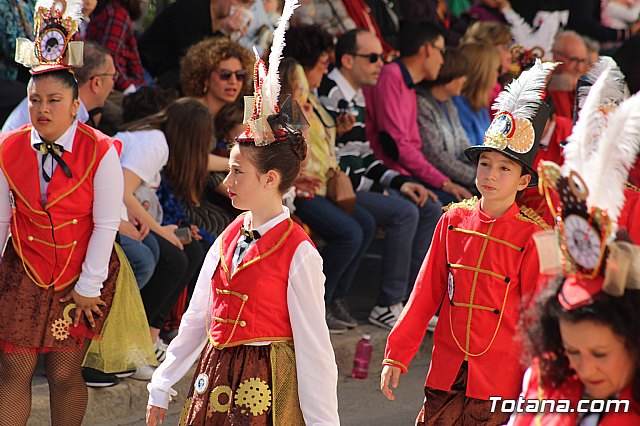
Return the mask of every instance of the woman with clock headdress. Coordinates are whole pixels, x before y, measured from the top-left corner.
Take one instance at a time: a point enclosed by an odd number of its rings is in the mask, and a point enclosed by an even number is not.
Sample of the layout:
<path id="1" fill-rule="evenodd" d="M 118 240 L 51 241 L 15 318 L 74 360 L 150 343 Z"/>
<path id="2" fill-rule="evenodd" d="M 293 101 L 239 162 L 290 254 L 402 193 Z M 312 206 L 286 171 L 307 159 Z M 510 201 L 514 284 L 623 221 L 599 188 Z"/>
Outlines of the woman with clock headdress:
<path id="1" fill-rule="evenodd" d="M 640 95 L 634 96 L 603 117 L 610 70 L 606 68 L 590 91 L 565 151 L 565 162 L 562 168 L 550 162 L 543 162 L 539 168 L 540 184 L 557 224 L 557 231 L 536 239 L 541 257 L 541 268 L 562 272 L 560 282 L 541 297 L 538 311 L 531 314 L 537 317 L 528 328 L 533 363 L 525 375 L 523 395 L 530 412 L 514 413 L 509 425 L 579 425 L 583 426 L 640 425 L 640 319 L 636 311 L 640 305 L 640 248 L 631 243 L 622 226 L 621 211 L 625 202 L 624 189 L 628 171 L 635 159 L 638 149 L 637 139 L 640 132 Z M 557 404 L 569 404 L 560 410 L 535 412 L 536 402 L 552 399 Z"/>
<path id="2" fill-rule="evenodd" d="M 35 18 L 35 42 L 18 38 L 16 45 L 16 61 L 30 68 L 31 77 L 27 93 L 31 124 L 0 135 L 0 246 L 12 234 L 0 263 L 0 408 L 3 424 L 26 424 L 31 407 L 31 380 L 38 362 L 38 353 L 44 353 L 44 363 L 50 391 L 51 421 L 53 425 L 81 425 L 88 398 L 81 372 L 81 366 L 91 339 L 98 337 L 111 307 L 120 270 L 120 252 L 114 251 L 114 239 L 119 224 L 123 193 L 122 173 L 114 140 L 76 120 L 79 105 L 78 86 L 70 67 L 82 65 L 82 42 L 72 41 L 81 13 L 83 1 L 59 0 L 54 2 L 37 2 Z"/>

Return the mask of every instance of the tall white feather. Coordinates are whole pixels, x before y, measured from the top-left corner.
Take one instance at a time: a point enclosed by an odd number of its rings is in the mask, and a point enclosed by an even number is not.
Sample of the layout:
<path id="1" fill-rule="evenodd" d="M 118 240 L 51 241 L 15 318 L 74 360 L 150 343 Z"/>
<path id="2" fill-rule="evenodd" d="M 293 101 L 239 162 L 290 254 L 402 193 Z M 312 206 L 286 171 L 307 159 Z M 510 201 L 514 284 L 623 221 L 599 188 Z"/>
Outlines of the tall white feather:
<path id="1" fill-rule="evenodd" d="M 573 170 L 584 177 L 592 172 L 587 167 L 588 160 L 595 152 L 597 145 L 597 135 L 601 134 L 603 125 L 602 116 L 600 109 L 602 105 L 602 94 L 609 80 L 610 64 L 606 64 L 603 70 L 600 70 L 600 75 L 591 88 L 585 100 L 577 121 L 563 151 L 564 158 L 563 169 L 567 174 L 569 170 Z"/>
<path id="2" fill-rule="evenodd" d="M 279 74 L 278 70 L 285 44 L 285 32 L 288 22 L 296 9 L 299 5 L 297 0 L 286 0 L 284 6 L 282 14 L 277 27 L 273 34 L 273 41 L 269 58 L 269 65 L 267 78 L 263 87 L 263 99 L 262 108 L 263 114 L 269 115 L 275 113 L 275 107 L 277 104 L 280 91 Z"/>
<path id="3" fill-rule="evenodd" d="M 549 75 L 559 63 L 547 62 L 543 63 L 537 58 L 534 66 L 523 73 L 500 93 L 492 107 L 495 111 L 510 111 L 514 117 L 530 119 L 536 114 L 538 105 L 542 102 L 542 97 L 547 83 L 547 79 Z"/>
<path id="4" fill-rule="evenodd" d="M 606 209 L 613 223 L 617 225 L 617 220 L 625 201 L 624 192 L 624 184 L 627 179 L 629 170 L 635 162 L 640 146 L 640 93 L 638 93 L 621 104 L 619 108 L 609 114 L 606 132 L 598 143 L 597 150 L 587 165 L 588 174 L 582 175 L 589 189 L 589 195 L 586 202 L 590 206 L 595 206 Z"/>
<path id="5" fill-rule="evenodd" d="M 582 77 L 590 85 L 582 86 L 578 89 L 577 96 L 577 103 L 579 110 L 581 110 L 591 89 L 591 87 L 605 70 L 609 70 L 608 82 L 600 95 L 600 105 L 618 104 L 624 99 L 625 78 L 616 63 L 611 57 L 601 56 L 599 61 L 595 64 L 589 72 Z"/>

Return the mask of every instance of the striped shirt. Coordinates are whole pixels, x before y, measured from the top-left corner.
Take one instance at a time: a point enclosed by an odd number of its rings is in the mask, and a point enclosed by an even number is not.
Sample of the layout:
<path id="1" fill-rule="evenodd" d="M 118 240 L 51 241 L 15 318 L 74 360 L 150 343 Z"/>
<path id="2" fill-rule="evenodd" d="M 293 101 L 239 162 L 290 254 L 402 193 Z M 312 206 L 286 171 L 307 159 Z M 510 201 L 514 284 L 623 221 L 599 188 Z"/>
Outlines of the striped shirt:
<path id="1" fill-rule="evenodd" d="M 340 114 L 339 104 L 343 99 L 346 103 L 348 113 L 356 116 L 353 128 L 336 139 L 336 153 L 341 169 L 350 177 L 354 187 L 358 191 L 372 191 L 381 192 L 388 187 L 399 189 L 403 184 L 411 179 L 385 166 L 375 155 L 366 136 L 365 127 L 365 99 L 361 89 L 355 90 L 345 78 L 337 68 L 324 78 L 318 90 L 319 99 L 323 105 L 335 118 Z"/>

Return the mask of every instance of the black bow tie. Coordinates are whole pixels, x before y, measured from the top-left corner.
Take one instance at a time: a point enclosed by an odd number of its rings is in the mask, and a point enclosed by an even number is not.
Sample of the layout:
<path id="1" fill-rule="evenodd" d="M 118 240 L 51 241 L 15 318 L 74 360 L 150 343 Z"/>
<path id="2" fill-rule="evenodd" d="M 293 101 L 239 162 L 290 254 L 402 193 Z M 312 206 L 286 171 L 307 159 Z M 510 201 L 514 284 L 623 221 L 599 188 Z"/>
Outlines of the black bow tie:
<path id="1" fill-rule="evenodd" d="M 62 169 L 65 174 L 68 178 L 72 178 L 71 170 L 61 157 L 60 154 L 65 151 L 63 146 L 55 143 L 44 142 L 40 143 L 37 143 L 33 145 L 35 149 L 39 150 L 43 154 L 42 159 L 42 163 L 43 177 L 46 182 L 50 182 L 51 178 L 45 170 L 44 167 L 47 156 L 50 154 Z"/>
<path id="2" fill-rule="evenodd" d="M 242 226 L 240 231 L 243 237 L 244 235 L 245 239 L 250 241 L 259 239 L 261 236 L 259 232 L 255 230 L 248 230 L 243 226 Z"/>

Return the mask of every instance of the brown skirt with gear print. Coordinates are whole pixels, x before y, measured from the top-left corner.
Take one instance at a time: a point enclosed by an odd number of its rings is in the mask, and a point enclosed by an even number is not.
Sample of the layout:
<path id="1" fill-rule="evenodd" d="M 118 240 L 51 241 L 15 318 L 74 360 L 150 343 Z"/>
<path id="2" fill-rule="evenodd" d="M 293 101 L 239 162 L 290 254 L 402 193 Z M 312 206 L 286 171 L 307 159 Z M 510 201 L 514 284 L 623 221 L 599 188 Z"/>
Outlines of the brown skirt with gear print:
<path id="1" fill-rule="evenodd" d="M 204 349 L 190 390 L 178 424 L 182 426 L 191 425 L 197 426 L 208 425 L 232 426 L 247 425 L 305 425 L 299 403 L 294 351 L 292 343 L 276 343 L 260 346 L 242 345 L 218 350 L 209 341 Z"/>
<path id="2" fill-rule="evenodd" d="M 75 286 L 71 285 L 55 293 L 52 287 L 44 289 L 35 284 L 26 274 L 21 260 L 14 251 L 13 244 L 9 241 L 0 264 L 0 352 L 19 353 L 43 353 L 61 351 L 71 351 L 83 345 L 86 338 L 97 338 L 108 315 L 115 291 L 120 265 L 116 252 L 112 250 L 107 280 L 104 282 L 100 297 L 107 305 L 100 308 L 103 315 L 99 317 L 94 315 L 95 327 L 91 327 L 84 317 L 76 328 L 71 325 L 74 313 L 73 300 L 61 304 L 60 299 L 67 295 Z"/>

